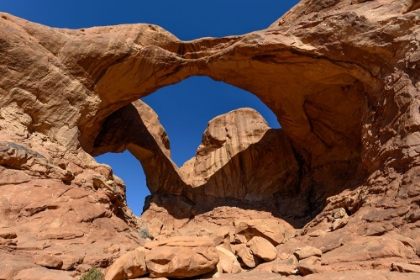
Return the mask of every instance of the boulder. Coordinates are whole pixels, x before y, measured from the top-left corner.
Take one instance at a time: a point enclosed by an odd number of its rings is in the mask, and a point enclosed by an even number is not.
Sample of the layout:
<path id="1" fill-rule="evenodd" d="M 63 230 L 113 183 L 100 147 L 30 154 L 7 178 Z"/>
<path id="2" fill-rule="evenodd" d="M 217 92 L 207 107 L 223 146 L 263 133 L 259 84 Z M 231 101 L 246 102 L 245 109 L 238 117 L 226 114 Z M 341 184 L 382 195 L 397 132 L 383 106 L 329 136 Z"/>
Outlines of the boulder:
<path id="1" fill-rule="evenodd" d="M 127 253 L 118 258 L 107 270 L 105 276 L 105 280 L 115 280 L 132 279 L 147 274 L 148 272 L 145 261 L 145 255 L 147 250 L 142 247 L 140 247 L 132 251 Z"/>
<path id="2" fill-rule="evenodd" d="M 166 277 L 181 278 L 192 277 L 208 273 L 214 270 L 219 260 L 219 256 L 213 242 L 210 238 L 200 237 L 188 237 L 180 236 L 178 237 L 173 237 L 160 241 L 147 243 L 145 247 L 150 251 L 146 253 L 146 265 L 150 273 L 151 277 Z"/>
<path id="3" fill-rule="evenodd" d="M 231 237 L 230 229 L 227 227 L 221 227 L 217 229 L 211 236 L 215 245 L 215 246 L 219 246 L 222 247 L 231 252 L 233 252 L 230 241 L 230 235 Z"/>
<path id="4" fill-rule="evenodd" d="M 33 257 L 35 264 L 37 264 L 44 267 L 56 269 L 61 269 L 63 265 L 63 260 L 62 260 L 56 256 L 52 255 L 48 255 L 42 254 L 44 255 L 37 255 L 33 256 Z"/>
<path id="5" fill-rule="evenodd" d="M 297 268 L 302 275 L 307 275 L 322 271 L 324 271 L 321 267 L 321 259 L 318 257 L 314 256 L 310 256 L 310 257 L 304 259 L 298 262 Z"/>
<path id="6" fill-rule="evenodd" d="M 235 237 L 239 240 L 245 240 L 249 241 L 255 236 L 259 236 L 264 238 L 269 241 L 275 246 L 279 245 L 284 241 L 286 236 L 290 237 L 294 231 L 294 228 L 289 224 L 283 220 L 271 219 L 265 219 L 263 220 L 243 220 L 235 221 Z M 245 239 L 242 238 L 245 237 Z"/>
<path id="7" fill-rule="evenodd" d="M 234 273 L 232 274 L 240 273 L 242 270 L 236 256 L 231 252 L 223 247 L 219 246 L 216 246 L 217 251 L 219 256 L 219 262 L 217 265 L 217 269 L 220 274 L 225 273 Z"/>
<path id="8" fill-rule="evenodd" d="M 331 230 L 334 231 L 343 227 L 348 224 L 348 220 L 344 218 L 340 219 L 342 218 L 338 219 L 335 219 L 331 226 Z"/>
<path id="9" fill-rule="evenodd" d="M 267 240 L 259 236 L 254 236 L 251 240 L 247 242 L 246 246 L 250 248 L 250 250 L 253 255 L 258 257 L 265 261 L 273 261 L 277 256 L 277 251 L 275 247 Z"/>
<path id="10" fill-rule="evenodd" d="M 294 254 L 298 259 L 299 260 L 305 259 L 312 256 L 321 257 L 322 255 L 322 251 L 319 249 L 314 247 L 308 246 L 304 246 L 306 247 L 298 248 L 296 249 L 294 253 Z"/>
<path id="11" fill-rule="evenodd" d="M 253 268 L 255 267 L 262 261 L 254 255 L 253 255 L 250 248 L 245 245 L 247 244 L 242 244 L 238 246 L 236 246 L 236 255 L 241 259 L 245 266 L 249 268 Z"/>
<path id="12" fill-rule="evenodd" d="M 296 263 L 291 262 L 288 260 L 276 260 L 271 262 L 263 263 L 257 266 L 253 271 L 264 272 L 269 272 L 285 276 L 294 275 L 298 273 L 298 270 L 296 269 L 297 265 L 297 260 Z"/>

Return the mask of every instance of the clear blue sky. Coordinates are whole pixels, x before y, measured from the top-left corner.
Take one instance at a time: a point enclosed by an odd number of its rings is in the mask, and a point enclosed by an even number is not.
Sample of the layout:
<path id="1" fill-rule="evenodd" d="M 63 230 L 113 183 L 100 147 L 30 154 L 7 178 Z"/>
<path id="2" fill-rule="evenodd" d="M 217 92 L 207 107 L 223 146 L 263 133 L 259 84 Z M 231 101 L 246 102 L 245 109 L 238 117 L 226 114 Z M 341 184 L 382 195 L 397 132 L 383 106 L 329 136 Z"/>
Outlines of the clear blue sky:
<path id="1" fill-rule="evenodd" d="M 7 12 L 31 21 L 54 27 L 76 28 L 133 23 L 151 23 L 161 26 L 183 40 L 190 40 L 202 37 L 219 37 L 244 34 L 249 32 L 266 28 L 299 1 L 295 0 L 275 0 L 253 1 L 226 0 L 200 1 L 124 0 L 115 1 L 105 0 L 69 0 L 65 1 L 55 0 L 1 0 L 0 11 Z M 241 107 L 251 107 L 260 112 L 272 128 L 279 127 L 276 117 L 260 100 L 248 92 L 220 82 L 216 82 L 206 77 L 192 77 L 178 84 L 164 88 L 142 99 L 158 113 L 161 122 L 170 137 L 172 158 L 178 166 L 194 156 L 196 149 L 200 143 L 202 134 L 209 120 L 219 115 Z M 136 215 L 141 215 L 145 196 L 149 194 L 141 166 L 137 160 L 127 152 L 119 154 L 107 154 L 97 157 L 97 161 L 112 166 L 115 174 L 123 179 L 127 186 L 127 196 L 128 204 Z"/>

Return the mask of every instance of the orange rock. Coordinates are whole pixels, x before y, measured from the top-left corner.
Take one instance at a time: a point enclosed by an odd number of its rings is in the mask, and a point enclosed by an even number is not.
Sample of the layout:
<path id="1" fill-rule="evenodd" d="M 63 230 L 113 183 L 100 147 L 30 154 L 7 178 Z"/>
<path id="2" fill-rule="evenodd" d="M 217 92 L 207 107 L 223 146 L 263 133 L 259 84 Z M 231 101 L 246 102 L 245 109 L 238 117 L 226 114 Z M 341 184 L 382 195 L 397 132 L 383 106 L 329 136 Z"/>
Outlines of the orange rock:
<path id="1" fill-rule="evenodd" d="M 17 237 L 17 235 L 15 231 L 11 229 L 7 229 L 8 228 L 4 229 L 0 229 L 0 237 L 6 239 L 13 239 Z"/>
<path id="2" fill-rule="evenodd" d="M 261 237 L 257 236 L 256 236 L 251 239 L 251 240 L 247 242 L 246 246 L 250 248 L 252 254 L 264 260 L 265 261 L 271 261 L 277 258 L 277 251 L 275 247 L 267 240 Z"/>
<path id="3" fill-rule="evenodd" d="M 385 280 L 398 280 L 402 279 L 407 280 L 414 280 L 419 278 L 420 274 L 416 273 L 412 273 L 404 274 L 394 272 L 375 270 L 364 270 L 360 271 L 328 272 L 324 273 L 307 275 L 304 279 L 315 280 L 333 280 L 337 279 L 350 280 L 370 279 Z"/>
<path id="4" fill-rule="evenodd" d="M 365 260 L 396 257 L 401 258 L 409 258 L 414 257 L 414 253 L 412 249 L 406 247 L 401 241 L 384 237 L 375 238 L 371 237 L 359 237 L 359 238 L 327 253 L 323 254 L 321 263 L 325 265 L 340 262 L 361 261 Z"/>
<path id="5" fill-rule="evenodd" d="M 247 244 L 242 244 L 236 247 L 236 254 L 242 261 L 245 265 L 245 266 L 249 268 L 253 268 L 255 267 L 262 261 L 254 255 L 253 255 L 250 248 L 245 245 Z"/>
<path id="6" fill-rule="evenodd" d="M 219 273 L 219 274 L 226 273 L 232 273 L 234 274 L 242 272 L 241 266 L 237 260 L 236 256 L 233 253 L 223 247 L 217 246 L 216 247 L 219 257 L 219 261 L 217 265 L 217 269 Z"/>
<path id="7" fill-rule="evenodd" d="M 233 252 L 233 250 L 231 246 L 230 237 L 231 233 L 229 228 L 225 227 L 220 227 L 217 231 L 212 234 L 212 236 L 211 236 L 215 245 L 215 246 L 219 246 L 231 252 Z"/>
<path id="8" fill-rule="evenodd" d="M 147 274 L 148 272 L 145 261 L 145 255 L 148 251 L 141 246 L 133 251 L 125 254 L 120 257 L 110 266 L 106 272 L 105 276 L 105 280 L 115 280 L 132 279 Z"/>
<path id="9" fill-rule="evenodd" d="M 405 263 L 393 263 L 391 267 L 391 270 L 401 272 L 420 273 L 420 266 L 418 265 L 409 264 Z"/>
<path id="10" fill-rule="evenodd" d="M 328 268 L 323 270 L 321 267 L 321 258 L 320 258 L 316 256 L 311 256 L 309 257 L 304 259 L 298 262 L 297 268 L 302 275 L 307 275 L 315 273 L 322 271 L 326 271 Z"/>
<path id="11" fill-rule="evenodd" d="M 50 270 L 46 268 L 40 267 L 34 267 L 36 268 L 32 268 L 26 269 L 21 271 L 15 275 L 13 279 L 20 280 L 37 280 L 41 279 L 50 280 L 58 279 L 67 280 L 71 280 L 75 278 L 71 277 L 69 272 L 67 272 L 56 270 Z"/>
<path id="12" fill-rule="evenodd" d="M 270 241 L 273 245 L 277 245 L 283 242 L 286 235 L 290 236 L 294 230 L 292 226 L 286 222 L 282 220 L 272 219 L 260 220 L 243 220 L 235 221 L 235 226 L 236 228 L 235 235 L 238 238 L 242 238 L 238 236 L 244 236 L 247 241 L 251 240 L 255 236 L 260 236 Z"/>
<path id="13" fill-rule="evenodd" d="M 219 261 L 219 257 L 216 249 L 211 239 L 202 237 L 173 237 L 159 241 L 146 243 L 146 249 L 151 250 L 146 253 L 146 265 L 150 273 L 151 277 L 174 277 L 178 278 L 187 277 L 192 277 L 208 273 L 214 270 Z"/>
<path id="14" fill-rule="evenodd" d="M 254 201 L 263 200 L 273 194 L 275 187 L 272 183 L 278 180 L 288 182 L 282 186 L 286 191 L 297 177 L 293 174 L 297 171 L 297 164 L 294 158 L 291 146 L 283 136 L 281 131 L 270 129 L 266 122 L 258 112 L 249 108 L 241 108 L 216 117 L 210 120 L 206 129 L 203 134 L 203 140 L 196 152 L 196 156 L 184 164 L 180 170 L 183 174 L 183 178 L 185 182 L 195 188 L 198 195 L 218 197 L 230 197 Z M 271 167 L 256 173 L 252 172 L 261 161 Z M 273 149 L 264 151 L 253 146 L 267 145 L 272 137 L 278 140 L 269 142 Z M 275 156 L 281 157 L 284 161 L 274 161 Z M 271 181 L 263 181 L 270 176 Z"/>
<path id="15" fill-rule="evenodd" d="M 321 257 L 322 255 L 322 251 L 317 248 L 308 246 L 306 246 L 302 248 L 297 248 L 294 253 L 294 254 L 298 259 L 299 260 L 305 259 L 312 256 Z"/>
<path id="16" fill-rule="evenodd" d="M 61 269 L 63 265 L 63 261 L 59 258 L 55 256 L 51 255 L 36 255 L 33 257 L 35 264 L 37 264 L 44 267 L 56 269 Z"/>
<path id="17" fill-rule="evenodd" d="M 140 238 L 138 220 L 126 206 L 125 185 L 108 167 L 98 165 L 91 156 L 111 151 L 118 152 L 128 149 L 143 165 L 152 194 L 143 218 L 156 218 L 163 223 L 160 235 L 170 235 L 177 231 L 192 232 L 199 227 L 202 235 L 213 233 L 218 226 L 233 227 L 234 220 L 275 220 L 278 224 L 248 225 L 236 232 L 236 241 L 245 243 L 258 235 L 268 240 L 283 253 L 292 253 L 297 247 L 314 246 L 323 252 L 321 263 L 340 272 L 326 272 L 312 266 L 305 269 L 319 274 L 304 277 L 310 279 L 382 279 L 418 279 L 417 273 L 404 274 L 386 271 L 356 271 L 368 268 L 388 270 L 393 262 L 396 269 L 414 269 L 400 263 L 417 264 L 419 251 L 420 139 L 419 83 L 420 55 L 417 1 L 303 0 L 290 11 L 266 29 L 239 36 L 207 38 L 184 42 L 156 25 L 140 24 L 73 30 L 51 28 L 26 21 L 5 13 L 0 14 L 0 53 L 1 59 L 0 108 L 0 228 L 14 230 L 3 235 L 14 239 L 0 238 L 1 256 L 7 266 L 1 277 L 19 279 L 66 279 L 94 265 L 105 268 L 121 255 L 139 246 L 144 240 Z M 215 118 L 210 122 L 196 156 L 179 169 L 171 160 L 168 139 L 154 112 L 138 98 L 194 75 L 205 75 L 252 92 L 273 110 L 283 129 L 270 129 L 254 110 L 240 109 Z M 198 246 L 214 257 L 204 260 L 183 241 L 170 246 L 172 253 L 182 252 L 182 258 L 174 262 L 180 266 L 179 275 L 191 275 L 184 258 L 189 255 L 198 264 L 204 263 L 206 271 L 214 268 L 218 256 L 213 243 Z M 59 255 L 68 256 L 62 269 L 76 269 L 75 274 L 35 266 L 33 255 Z M 237 254 L 252 268 L 259 262 L 242 245 Z M 157 258 L 168 260 L 162 243 L 150 249 Z M 258 273 L 248 278 L 268 279 L 283 276 Z M 112 244 L 119 244 L 120 250 L 109 250 Z M 27 263 L 9 261 L 21 258 Z M 85 256 L 80 262 L 78 251 Z M 293 228 L 301 229 L 296 236 Z"/>
<path id="18" fill-rule="evenodd" d="M 0 279 L 13 279 L 13 277 L 21 271 L 24 270 L 35 267 L 36 266 L 32 261 L 31 257 L 25 256 L 18 256 L 13 254 L 9 254 L 5 252 L 0 252 L 0 257 L 2 261 L 2 268 L 0 271 Z"/>

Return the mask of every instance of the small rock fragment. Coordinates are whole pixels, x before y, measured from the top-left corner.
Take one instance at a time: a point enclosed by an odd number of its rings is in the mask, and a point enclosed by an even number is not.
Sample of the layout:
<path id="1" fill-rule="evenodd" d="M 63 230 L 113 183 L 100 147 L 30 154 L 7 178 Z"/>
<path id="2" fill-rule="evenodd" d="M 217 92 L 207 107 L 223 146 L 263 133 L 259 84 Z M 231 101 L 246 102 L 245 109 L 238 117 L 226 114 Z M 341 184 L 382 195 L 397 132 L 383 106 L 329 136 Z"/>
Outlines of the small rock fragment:
<path id="1" fill-rule="evenodd" d="M 302 260 L 313 256 L 321 257 L 322 255 L 322 251 L 319 249 L 314 247 L 308 246 L 306 246 L 302 248 L 297 248 L 294 253 L 298 260 Z"/>
<path id="2" fill-rule="evenodd" d="M 334 231 L 338 229 L 343 228 L 346 224 L 347 226 L 348 220 L 346 219 L 337 219 L 332 223 L 331 228 L 331 230 Z"/>
<path id="3" fill-rule="evenodd" d="M 57 269 L 61 269 L 63 265 L 63 261 L 55 256 L 49 255 L 34 255 L 36 256 L 33 256 L 34 263 L 44 267 Z"/>

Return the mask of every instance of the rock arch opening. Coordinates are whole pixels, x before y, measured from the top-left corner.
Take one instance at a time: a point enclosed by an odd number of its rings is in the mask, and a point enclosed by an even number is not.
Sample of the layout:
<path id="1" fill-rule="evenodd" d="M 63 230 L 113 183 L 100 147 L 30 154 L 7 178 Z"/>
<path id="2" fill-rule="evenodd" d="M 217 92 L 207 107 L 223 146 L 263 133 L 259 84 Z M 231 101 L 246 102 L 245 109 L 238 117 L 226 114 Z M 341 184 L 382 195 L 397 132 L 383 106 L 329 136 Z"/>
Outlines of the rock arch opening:
<path id="1" fill-rule="evenodd" d="M 122 179 L 126 187 L 126 196 L 127 204 L 135 215 L 140 216 L 143 210 L 145 196 L 151 195 L 146 185 L 146 178 L 141 163 L 127 150 L 121 153 L 107 153 L 95 157 L 95 160 L 99 163 L 108 165 L 112 167 L 114 175 L 116 175 Z"/>
<path id="2" fill-rule="evenodd" d="M 237 154 L 260 140 L 268 129 L 272 130 L 268 134 L 274 133 L 275 128 L 280 128 L 276 116 L 253 94 L 227 84 L 214 81 L 207 77 L 192 77 L 175 85 L 163 88 L 142 100 L 156 108 L 159 114 L 160 124 L 157 115 L 145 103 L 137 102 L 138 106 L 129 106 L 114 113 L 105 121 L 104 128 L 95 142 L 95 155 L 111 149 L 112 153 L 108 153 L 95 157 L 99 162 L 108 164 L 114 168 L 115 173 L 125 181 L 127 188 L 127 202 L 136 215 L 140 215 L 145 197 L 151 193 L 147 190 L 146 176 L 138 170 L 138 165 L 129 154 L 133 153 L 139 162 L 146 165 L 146 170 L 150 173 L 156 173 L 155 162 L 151 163 L 148 159 L 154 156 L 158 149 L 164 148 L 165 154 L 168 158 L 166 162 L 174 169 L 173 173 L 177 173 L 178 167 L 182 167 L 179 171 L 183 181 L 188 180 L 190 185 L 199 185 L 191 183 L 192 177 L 203 183 L 209 179 L 191 174 L 192 170 L 182 164 L 190 165 L 194 162 L 197 150 L 203 139 L 203 133 L 210 121 L 224 114 L 234 115 L 231 111 L 241 108 L 255 108 L 236 115 L 235 119 L 242 122 L 242 136 L 256 139 L 243 139 L 243 143 L 229 143 L 229 148 L 222 150 L 232 155 L 210 164 L 218 164 L 222 167 Z M 149 138 L 145 134 L 161 140 L 161 145 L 151 148 L 152 138 L 144 141 L 135 138 Z M 233 118 L 217 129 L 236 128 Z M 247 117 L 252 122 L 257 121 L 257 126 L 251 127 L 246 127 Z M 153 183 L 155 175 L 149 174 L 148 181 Z M 169 131 L 171 141 L 169 150 L 169 141 L 165 131 Z M 242 177 L 241 170 L 236 170 L 236 177 Z M 248 178 L 236 178 L 236 180 L 252 180 L 249 175 Z M 220 188 L 229 189 L 229 186 L 222 186 L 218 183 Z M 201 150 L 209 148 L 206 142 Z M 213 174 L 214 170 L 208 172 L 207 177 Z M 145 142 L 150 143 L 145 147 L 141 147 Z M 257 195 L 249 193 L 248 198 Z M 135 127 L 140 123 L 146 126 Z M 261 111 L 261 117 L 256 110 Z M 234 185 L 232 189 L 238 188 Z M 218 194 L 223 196 L 224 192 Z"/>
<path id="3" fill-rule="evenodd" d="M 416 223 L 419 219 L 418 187 L 420 158 L 419 65 L 418 26 L 413 19 L 417 16 L 401 1 L 360 1 L 353 6 L 347 1 L 321 1 L 303 0 L 293 10 L 267 29 L 244 35 L 216 39 L 206 38 L 184 42 L 153 25 L 126 25 L 78 30 L 53 29 L 1 14 L 1 50 L 5 55 L 2 70 L 0 109 L 1 139 L 8 141 L 2 151 L 3 202 L 7 235 L 16 237 L 17 241 L 6 242 L 7 250 L 26 254 L 34 248 L 44 248 L 46 253 L 63 252 L 63 248 L 73 256 L 74 252 L 85 252 L 82 266 L 66 263 L 67 268 L 74 265 L 81 269 L 93 265 L 108 266 L 117 253 L 138 244 L 137 220 L 126 207 L 122 184 L 107 167 L 97 165 L 89 155 L 127 149 L 142 162 L 153 194 L 148 201 L 147 220 L 160 230 L 156 236 L 174 234 L 197 235 L 196 229 L 220 228 L 242 218 L 264 218 L 270 215 L 284 219 L 296 227 L 306 226 L 293 242 L 279 248 L 279 252 L 307 245 L 325 249 L 322 261 L 333 269 L 344 266 L 335 260 L 355 260 L 348 249 L 372 241 L 372 249 L 381 241 L 385 250 L 398 246 L 400 253 L 391 256 L 406 261 L 416 257 Z M 208 76 L 252 92 L 273 110 L 284 128 L 278 132 L 265 131 L 262 137 L 231 158 L 229 168 L 216 169 L 204 183 L 199 176 L 188 177 L 169 159 L 167 137 L 146 105 L 137 99 L 194 75 Z M 216 122 L 203 141 L 202 158 L 221 150 L 229 142 L 230 128 L 219 130 Z M 350 269 L 372 267 L 389 270 L 389 262 L 377 267 L 378 260 L 363 257 Z M 236 175 L 237 170 L 248 171 L 258 184 L 244 185 Z M 290 173 L 278 174 L 283 167 L 291 169 Z M 290 188 L 272 188 L 273 185 L 284 186 L 288 181 Z M 221 186 L 235 185 L 239 187 L 225 189 Z M 226 114 L 217 119 L 223 124 Z M 112 245 L 126 243 L 119 249 Z M 250 193 L 264 196 L 246 197 Z"/>
<path id="4" fill-rule="evenodd" d="M 162 88 L 150 95 L 141 99 L 155 111 L 170 140 L 171 159 L 180 167 L 187 161 L 195 156 L 198 146 L 201 144 L 203 133 L 207 126 L 208 122 L 218 116 L 240 108 L 252 108 L 259 112 L 271 128 L 280 128 L 277 118 L 272 111 L 253 94 L 241 89 L 222 82 L 218 82 L 204 76 L 193 76 L 174 85 Z"/>
<path id="5" fill-rule="evenodd" d="M 177 215 L 181 217 L 203 212 L 206 208 L 194 208 L 201 199 L 211 207 L 222 201 L 213 189 L 202 188 L 184 180 L 183 174 L 168 155 L 167 137 L 160 125 L 154 125 L 156 118 L 150 116 L 143 119 L 139 114 L 145 105 L 138 100 L 166 86 L 172 85 L 193 76 L 206 76 L 251 92 L 272 110 L 282 125 L 282 137 L 278 136 L 291 151 L 293 162 L 280 162 L 288 166 L 297 166 L 297 180 L 292 180 L 296 187 L 293 193 L 282 191 L 269 194 L 272 202 L 262 203 L 278 212 L 278 216 L 287 217 L 301 225 L 310 220 L 326 206 L 326 198 L 359 185 L 353 178 L 364 180 L 364 176 L 381 163 L 381 159 L 371 166 L 365 165 L 381 151 L 377 150 L 364 154 L 370 158 L 361 157 L 367 146 L 374 143 L 375 139 L 362 139 L 364 121 L 368 123 L 369 106 L 376 104 L 374 95 L 384 86 L 377 78 L 377 73 L 366 66 L 373 60 L 382 65 L 382 56 L 373 55 L 362 63 L 359 57 L 353 57 L 355 45 L 343 44 L 338 52 L 324 53 L 325 49 L 316 47 L 319 42 L 308 35 L 303 38 L 297 29 L 295 37 L 281 37 L 289 31 L 287 25 L 274 25 L 267 30 L 244 35 L 221 38 L 205 38 L 193 41 L 183 42 L 159 27 L 150 25 L 121 26 L 118 38 L 128 43 L 114 45 L 118 52 L 106 52 L 108 44 L 102 44 L 105 37 L 96 37 L 97 33 L 87 34 L 98 41 L 104 49 L 96 48 L 91 60 L 81 60 L 77 53 L 85 48 L 72 49 L 71 56 L 79 67 L 83 68 L 89 77 L 83 80 L 84 85 L 94 93 L 92 104 L 83 104 L 89 113 L 84 113 L 77 121 L 79 143 L 84 150 L 92 155 L 96 155 L 111 151 L 122 151 L 127 149 L 141 161 L 146 174 L 151 174 L 147 179 L 150 192 L 157 196 L 180 196 L 195 209 Z M 243 200 L 244 196 L 235 194 L 224 198 L 230 203 L 236 199 Z M 114 33 L 117 31 L 101 28 L 102 33 Z M 274 35 L 278 39 L 272 40 L 263 39 Z M 246 207 L 256 207 L 254 202 Z M 125 131 L 133 131 L 128 137 Z M 103 53 L 110 54 L 105 60 Z M 293 207 L 299 203 L 303 207 Z M 153 39 L 159 36 L 159 42 Z"/>
<path id="6" fill-rule="evenodd" d="M 398 132 L 411 131 L 418 127 L 418 111 L 410 97 L 415 90 L 418 79 L 404 69 L 396 70 L 393 65 L 400 65 L 404 51 L 412 53 L 409 41 L 396 39 L 403 33 L 391 32 L 354 5 L 348 8 L 359 16 L 342 17 L 332 20 L 328 13 L 334 12 L 334 7 L 321 7 L 305 0 L 268 28 L 240 36 L 220 38 L 203 38 L 191 41 L 182 41 L 158 26 L 147 24 L 123 25 L 112 27 L 99 27 L 83 30 L 58 30 L 30 23 L 8 16 L 1 23 L 15 31 L 21 25 L 22 36 L 14 37 L 15 44 L 31 46 L 18 50 L 5 45 L 10 54 L 4 64 L 5 74 L 14 78 L 4 83 L 4 97 L 0 102 L 1 107 L 16 106 L 21 114 L 29 115 L 21 124 L 30 131 L 44 134 L 69 152 L 63 156 L 70 158 L 79 152 L 94 155 L 128 149 L 140 160 L 146 173 L 155 174 L 147 180 L 152 194 L 178 196 L 196 205 L 199 197 L 217 205 L 218 196 L 208 200 L 206 194 L 214 192 L 185 183 L 177 167 L 169 158 L 166 136 L 158 126 L 153 125 L 153 117 L 142 120 L 138 113 L 144 105 L 138 100 L 166 86 L 174 84 L 193 76 L 207 76 L 253 93 L 271 109 L 281 122 L 285 141 L 289 144 L 299 167 L 296 193 L 286 201 L 283 193 L 277 193 L 281 198 L 271 209 L 286 209 L 293 203 L 300 203 L 303 209 L 290 214 L 279 210 L 280 215 L 307 222 L 324 208 L 326 198 L 361 185 L 375 170 L 384 171 L 386 166 L 402 172 L 419 157 L 415 150 L 406 151 L 405 146 L 417 142 L 404 134 L 402 141 L 397 140 Z M 25 66 L 30 64 L 38 70 L 24 79 L 14 74 L 15 65 Z M 325 18 L 320 22 L 314 18 L 321 10 Z M 412 59 L 407 65 L 415 67 L 418 60 Z M 398 85 L 402 93 L 389 92 Z M 37 39 L 28 43 L 27 34 Z M 407 29 L 407 35 L 414 35 L 414 29 Z M 51 75 L 51 79 L 39 80 Z M 134 131 L 129 136 L 125 131 Z"/>
<path id="7" fill-rule="evenodd" d="M 143 102 L 138 100 L 121 107 L 106 118 L 94 143 L 93 156 L 108 152 L 121 152 L 127 149 L 142 163 L 147 179 L 147 185 L 152 194 L 146 202 L 146 210 L 153 204 L 166 209 L 173 217 L 182 219 L 208 212 L 219 206 L 232 206 L 244 209 L 258 209 L 287 220 L 295 226 L 301 227 L 319 212 L 325 205 L 326 197 L 333 195 L 346 188 L 353 188 L 347 184 L 355 173 L 361 159 L 356 155 L 349 157 L 343 152 L 344 160 L 325 162 L 319 165 L 318 159 L 313 160 L 318 166 L 313 167 L 301 147 L 295 142 L 281 129 L 271 129 L 267 126 L 263 127 L 253 127 L 248 135 L 250 139 L 256 136 L 256 140 L 248 141 L 246 137 L 230 135 L 228 128 L 230 124 L 241 126 L 246 130 L 248 120 L 259 122 L 261 117 L 251 112 L 232 112 L 215 118 L 209 124 L 195 156 L 180 168 L 172 160 L 168 136 L 159 121 L 157 114 Z M 337 95 L 347 95 L 357 99 L 362 87 L 354 79 L 351 84 L 346 86 L 333 84 L 325 87 L 321 91 L 310 93 L 303 102 L 303 110 L 309 120 L 311 131 L 324 145 L 329 146 L 323 139 L 334 141 L 333 134 L 341 135 L 329 125 L 337 116 L 348 118 L 358 106 L 345 110 L 346 102 L 342 103 Z M 330 97 L 334 102 L 335 110 L 342 110 L 341 114 L 335 115 L 329 113 L 333 109 L 317 104 Z M 333 157 L 334 153 L 331 148 L 327 157 Z M 238 135 L 244 132 L 234 127 Z M 350 150 L 357 150 L 357 147 L 346 147 Z M 181 106 L 177 110 L 188 111 Z M 325 114 L 324 121 L 319 114 Z M 244 120 L 239 120 L 240 114 Z M 321 135 L 315 134 L 321 130 Z M 310 149 L 315 147 L 302 147 Z"/>

